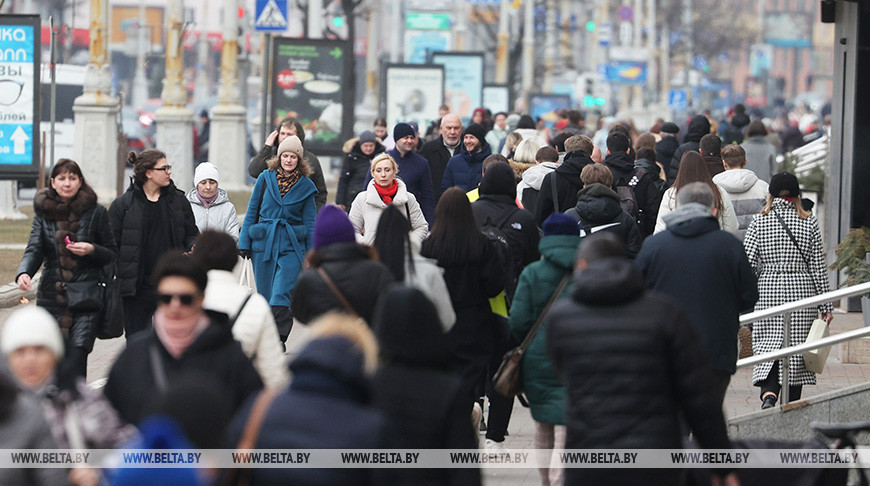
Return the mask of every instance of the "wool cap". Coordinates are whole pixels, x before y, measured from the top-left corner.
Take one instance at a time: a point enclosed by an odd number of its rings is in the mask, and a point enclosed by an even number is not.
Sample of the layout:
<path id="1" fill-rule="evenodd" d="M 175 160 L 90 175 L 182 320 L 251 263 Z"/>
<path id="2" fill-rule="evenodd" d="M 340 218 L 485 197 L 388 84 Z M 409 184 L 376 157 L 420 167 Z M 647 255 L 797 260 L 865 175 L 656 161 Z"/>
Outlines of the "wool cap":
<path id="1" fill-rule="evenodd" d="M 405 137 L 410 136 L 416 136 L 416 132 L 414 130 L 412 126 L 406 123 L 399 123 L 395 125 L 393 132 L 393 137 L 394 141 L 398 141 Z"/>
<path id="2" fill-rule="evenodd" d="M 482 125 L 476 123 L 472 123 L 467 127 L 463 133 L 463 137 L 468 134 L 472 135 L 478 139 L 482 144 L 485 140 L 486 131 Z"/>
<path id="3" fill-rule="evenodd" d="M 769 193 L 775 197 L 790 197 L 792 198 L 800 196 L 800 190 L 798 181 L 795 175 L 785 172 L 772 175 L 772 177 L 769 185 Z"/>
<path id="4" fill-rule="evenodd" d="M 675 123 L 671 122 L 667 122 L 662 125 L 660 130 L 661 132 L 675 134 L 679 132 L 679 128 Z"/>
<path id="5" fill-rule="evenodd" d="M 335 243 L 346 242 L 355 242 L 355 232 L 353 226 L 346 213 L 337 206 L 332 204 L 327 204 L 317 214 L 314 226 L 313 235 L 313 245 L 315 249 Z"/>
<path id="6" fill-rule="evenodd" d="M 220 184 L 219 172 L 216 166 L 209 162 L 203 162 L 196 167 L 194 177 L 194 187 L 204 180 L 211 179 Z"/>
<path id="7" fill-rule="evenodd" d="M 511 113 L 513 114 L 508 115 L 506 119 L 506 123 L 508 128 L 508 131 L 512 131 L 517 128 L 520 119 L 520 115 L 515 113 Z"/>
<path id="8" fill-rule="evenodd" d="M 366 130 L 361 133 L 359 139 L 359 144 L 361 145 L 365 143 L 376 143 L 377 139 L 374 133 L 370 130 Z"/>
<path id="9" fill-rule="evenodd" d="M 545 220 L 542 226 L 543 236 L 564 235 L 579 236 L 579 228 L 577 222 L 572 218 L 566 214 L 562 213 L 553 213 Z"/>
<path id="10" fill-rule="evenodd" d="M 300 161 L 303 157 L 303 150 L 302 143 L 298 137 L 294 135 L 291 135 L 286 138 L 279 146 L 277 154 L 279 158 L 283 152 L 290 151 L 295 153 Z"/>
<path id="11" fill-rule="evenodd" d="M 58 324 L 52 315 L 44 309 L 35 305 L 30 305 L 13 312 L 4 325 L 0 334 L 0 352 L 7 355 L 24 346 L 44 346 L 50 349 L 58 359 L 64 355 L 64 342 Z"/>

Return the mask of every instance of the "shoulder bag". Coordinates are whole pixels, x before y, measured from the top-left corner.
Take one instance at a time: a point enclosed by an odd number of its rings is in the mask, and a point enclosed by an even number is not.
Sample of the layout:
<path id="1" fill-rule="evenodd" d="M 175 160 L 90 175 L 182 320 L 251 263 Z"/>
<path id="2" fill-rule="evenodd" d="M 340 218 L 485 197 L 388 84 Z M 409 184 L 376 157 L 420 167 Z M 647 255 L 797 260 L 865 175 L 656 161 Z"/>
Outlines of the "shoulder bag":
<path id="1" fill-rule="evenodd" d="M 520 345 L 512 349 L 505 354 L 499 367 L 493 377 L 493 386 L 497 392 L 509 398 L 522 393 L 522 378 L 521 363 L 524 355 L 543 323 L 551 307 L 562 293 L 573 275 L 569 272 L 562 280 L 530 330 Z"/>
<path id="2" fill-rule="evenodd" d="M 122 298 L 120 294 L 121 290 L 120 280 L 117 277 L 117 262 L 105 266 L 103 272 L 103 287 L 105 303 L 102 308 L 97 325 L 94 331 L 97 338 L 102 339 L 111 339 L 119 337 L 123 334 L 124 328 L 124 318 Z"/>
<path id="3" fill-rule="evenodd" d="M 261 391 L 255 400 L 250 414 L 244 427 L 242 435 L 236 447 L 238 451 L 255 449 L 258 438 L 264 421 L 271 405 L 277 396 L 275 389 L 266 389 Z M 251 484 L 252 468 L 235 468 L 229 470 L 221 484 L 228 486 L 247 485 Z"/>
<path id="4" fill-rule="evenodd" d="M 333 281 L 322 267 L 318 267 L 316 271 L 327 286 L 332 294 L 337 298 L 344 308 L 347 313 L 354 317 L 360 318 L 358 313 L 344 295 L 338 288 Z"/>
<path id="5" fill-rule="evenodd" d="M 802 353 L 805 368 L 812 373 L 820 374 L 822 373 L 830 351 L 830 346 L 826 347 L 820 348 Z M 813 321 L 805 342 L 813 342 L 828 336 L 829 334 L 828 321 L 818 318 Z M 773 212 L 775 216 L 783 227 L 789 237 L 801 256 L 807 268 L 808 273 L 812 279 L 810 264 L 808 260 L 800 248 L 795 237 L 781 216 L 774 209 Z M 815 292 L 819 292 L 818 287 Z M 815 288 L 815 281 L 813 280 Z"/>

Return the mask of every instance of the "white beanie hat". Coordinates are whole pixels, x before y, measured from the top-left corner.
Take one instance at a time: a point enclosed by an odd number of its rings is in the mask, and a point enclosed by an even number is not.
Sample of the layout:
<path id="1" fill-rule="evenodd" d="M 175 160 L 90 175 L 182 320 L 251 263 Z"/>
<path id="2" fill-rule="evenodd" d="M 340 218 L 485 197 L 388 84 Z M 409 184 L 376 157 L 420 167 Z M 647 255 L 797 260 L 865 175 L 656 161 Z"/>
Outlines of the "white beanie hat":
<path id="1" fill-rule="evenodd" d="M 58 324 L 52 315 L 41 307 L 34 305 L 29 305 L 12 313 L 5 323 L 0 331 L 0 352 L 7 355 L 24 346 L 45 346 L 51 350 L 59 360 L 64 354 L 64 342 Z"/>
<path id="2" fill-rule="evenodd" d="M 220 183 L 218 170 L 216 166 L 209 162 L 203 162 L 198 165 L 195 170 L 194 179 L 194 185 L 196 186 L 202 181 L 207 179 L 211 179 L 215 181 L 219 184 Z"/>

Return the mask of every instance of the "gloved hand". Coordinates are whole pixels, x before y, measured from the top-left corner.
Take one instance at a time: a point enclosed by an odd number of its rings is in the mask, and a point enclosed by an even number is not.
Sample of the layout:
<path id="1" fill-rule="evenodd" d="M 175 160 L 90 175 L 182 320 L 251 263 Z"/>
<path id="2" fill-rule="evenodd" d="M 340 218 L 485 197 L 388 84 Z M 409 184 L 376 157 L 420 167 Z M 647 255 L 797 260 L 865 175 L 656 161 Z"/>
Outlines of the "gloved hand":
<path id="1" fill-rule="evenodd" d="M 238 253 L 242 258 L 250 260 L 251 258 L 251 250 L 239 249 Z"/>

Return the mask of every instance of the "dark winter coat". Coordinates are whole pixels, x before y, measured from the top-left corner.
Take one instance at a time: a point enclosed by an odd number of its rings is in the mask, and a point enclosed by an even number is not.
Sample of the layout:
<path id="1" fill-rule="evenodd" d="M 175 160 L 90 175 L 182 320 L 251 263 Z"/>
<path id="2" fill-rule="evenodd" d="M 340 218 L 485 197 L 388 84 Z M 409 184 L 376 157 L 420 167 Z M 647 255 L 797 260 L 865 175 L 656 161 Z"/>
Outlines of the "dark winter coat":
<path id="1" fill-rule="evenodd" d="M 53 189 L 43 189 L 37 192 L 34 201 L 34 216 L 31 232 L 25 252 L 16 274 L 16 279 L 24 273 L 32 277 L 43 263 L 44 268 L 37 292 L 37 305 L 46 309 L 57 319 L 63 333 L 70 338 L 70 345 L 83 348 L 90 353 L 94 340 L 94 330 L 100 315 L 94 312 L 81 313 L 69 311 L 67 297 L 62 285 L 66 282 L 99 280 L 104 278 L 104 267 L 116 257 L 115 243 L 106 209 L 97 203 L 97 195 L 88 187 L 82 189 L 66 204 Z M 94 245 L 94 253 L 81 257 L 74 255 L 66 249 L 65 237 L 75 242 L 87 242 Z"/>
<path id="2" fill-rule="evenodd" d="M 327 187 L 325 182 L 321 165 L 317 156 L 306 148 L 303 152 L 303 160 L 311 169 L 312 173 L 308 176 L 314 184 L 317 190 L 317 194 L 315 196 L 316 210 L 319 210 L 327 201 Z M 275 145 L 264 145 L 257 155 L 252 158 L 249 164 L 248 169 L 250 176 L 256 179 L 261 173 L 267 170 L 267 161 L 276 156 L 279 144 L 276 137 Z"/>
<path id="3" fill-rule="evenodd" d="M 678 147 L 673 156 L 667 169 L 667 180 L 669 185 L 672 185 L 678 172 L 681 159 L 685 152 L 692 151 L 698 152 L 700 139 L 705 135 L 710 133 L 710 124 L 708 119 L 703 115 L 696 115 L 690 121 L 682 144 Z"/>
<path id="4" fill-rule="evenodd" d="M 372 260 L 368 247 L 350 242 L 342 242 L 327 245 L 315 250 L 320 266 L 329 276 L 354 309 L 366 322 L 370 322 L 378 296 L 386 286 L 394 281 L 392 274 L 384 264 Z M 330 310 L 344 310 L 344 306 L 330 290 L 316 270 L 312 268 L 305 270 L 300 274 L 293 297 L 292 303 L 293 317 L 306 324 Z"/>
<path id="5" fill-rule="evenodd" d="M 714 375 L 705 361 L 703 349 L 692 331 L 686 315 L 675 302 L 654 293 L 644 292 L 642 278 L 626 259 L 609 258 L 591 262 L 587 268 L 575 274 L 570 298 L 558 302 L 549 314 L 548 347 L 556 372 L 567 388 L 566 449 L 681 449 L 680 418 L 681 414 L 702 447 L 726 449 L 730 447 L 721 406 L 708 389 Z M 669 469 L 638 470 L 628 469 L 569 469 L 565 469 L 565 484 L 678 484 L 679 470 Z"/>
<path id="6" fill-rule="evenodd" d="M 292 449 L 299 450 L 322 449 L 376 449 L 385 447 L 385 419 L 379 412 L 368 406 L 370 399 L 369 378 L 362 373 L 363 359 L 357 347 L 344 337 L 332 336 L 312 340 L 290 365 L 293 378 L 288 388 L 277 395 L 266 413 L 255 445 L 256 449 Z M 373 478 L 381 472 L 374 469 L 359 469 L 337 468 L 312 469 L 287 467 L 253 469 L 251 485 L 288 485 L 292 484 L 318 486 L 383 484 Z M 236 447 L 254 404 L 252 399 L 236 415 L 228 429 L 228 447 Z"/>
<path id="7" fill-rule="evenodd" d="M 104 390 L 105 395 L 126 422 L 137 425 L 146 417 L 150 405 L 162 394 L 155 378 L 151 349 L 155 349 L 170 389 L 174 381 L 202 377 L 208 381 L 218 381 L 223 387 L 222 392 L 233 413 L 239 409 L 248 398 L 263 387 L 260 377 L 248 358 L 242 351 L 239 343 L 233 339 L 226 314 L 207 312 L 211 322 L 178 360 L 168 353 L 153 329 L 133 336 L 112 366 Z"/>
<path id="8" fill-rule="evenodd" d="M 674 155 L 680 144 L 676 137 L 672 136 L 663 136 L 661 140 L 656 145 L 656 161 L 664 167 L 666 175 L 670 172 L 669 168 Z"/>
<path id="9" fill-rule="evenodd" d="M 592 233 L 594 228 L 615 223 L 616 225 L 601 229 L 616 234 L 625 245 L 629 258 L 634 258 L 640 250 L 643 239 L 637 224 L 633 218 L 621 208 L 619 195 L 615 191 L 599 183 L 594 183 L 579 191 L 577 205 L 564 213 L 575 219 L 580 227 L 587 235 Z"/>
<path id="10" fill-rule="evenodd" d="M 740 145 L 744 140 L 745 131 L 750 122 L 750 118 L 745 114 L 741 113 L 733 116 L 729 123 L 725 123 L 721 132 L 722 146 L 735 143 Z"/>
<path id="11" fill-rule="evenodd" d="M 667 188 L 666 181 L 660 178 L 661 169 L 655 160 L 649 160 L 643 158 L 635 160 L 634 169 L 642 169 L 653 176 L 653 183 L 660 194 L 663 194 Z"/>
<path id="12" fill-rule="evenodd" d="M 571 273 L 574 266 L 576 251 L 581 239 L 579 236 L 563 235 L 552 235 L 541 238 L 539 248 L 542 258 L 526 267 L 521 275 L 510 313 L 509 320 L 512 336 L 515 342 L 521 342 L 531 329 L 563 278 Z M 564 424 L 566 400 L 564 386 L 557 377 L 547 350 L 548 324 L 546 320 L 535 336 L 523 358 L 522 365 L 523 391 L 528 399 L 533 419 L 538 422 L 553 424 Z M 563 291 L 563 295 L 567 295 L 570 286 Z"/>
<path id="13" fill-rule="evenodd" d="M 386 152 L 395 160 L 399 169 L 397 175 L 405 184 L 408 192 L 414 195 L 427 222 L 434 222 L 435 204 L 431 175 L 427 160 L 413 151 L 406 153 L 404 157 L 395 148 Z M 365 177 L 365 185 L 360 188 L 361 192 L 365 190 L 372 179 L 371 171 Z"/>
<path id="14" fill-rule="evenodd" d="M 758 292 L 756 279 L 740 241 L 730 233 L 719 229 L 718 221 L 711 215 L 668 225 L 667 230 L 652 236 L 646 240 L 634 264 L 644 276 L 647 288 L 666 294 L 680 303 L 685 310 L 700 340 L 711 367 L 715 370 L 734 374 L 737 357 L 737 336 L 740 312 L 751 310 L 758 299 Z"/>
<path id="15" fill-rule="evenodd" d="M 450 152 L 444 144 L 443 136 L 438 136 L 438 138 L 424 144 L 418 153 L 428 161 L 433 185 L 434 198 L 436 202 L 439 199 L 442 192 L 442 182 L 447 165 L 452 156 Z M 459 145 L 456 150 L 460 151 Z"/>
<path id="16" fill-rule="evenodd" d="M 148 236 L 146 232 L 145 205 L 149 203 L 142 188 L 134 182 L 128 188 L 126 192 L 114 200 L 110 206 L 108 213 L 118 251 L 117 276 L 121 285 L 121 297 L 136 296 L 142 279 L 150 280 L 152 268 L 143 268 L 142 259 L 142 241 Z M 184 193 L 170 181 L 169 185 L 161 189 L 160 202 L 165 219 L 158 219 L 168 225 L 169 244 L 171 248 L 187 251 L 191 249 L 199 233 L 191 207 Z"/>
<path id="17" fill-rule="evenodd" d="M 638 204 L 638 225 L 643 237 L 652 234 L 654 230 L 662 195 L 656 182 L 658 178 L 658 172 L 651 172 L 644 170 L 641 176 L 634 180 L 638 174 L 633 157 L 626 153 L 607 154 L 603 162 L 612 172 L 614 180 L 613 187 L 624 186 L 630 186 Z"/>
<path id="18" fill-rule="evenodd" d="M 552 172 L 545 176 L 541 185 L 535 209 L 535 219 L 539 228 L 550 214 L 557 212 L 562 212 L 573 207 L 577 201 L 577 194 L 584 185 L 580 177 L 582 169 L 587 165 L 594 163 L 589 155 L 583 151 L 577 150 L 566 154 L 563 162 Z M 559 203 L 554 204 L 554 191 Z M 552 188 L 555 183 L 555 192 Z"/>
<path id="19" fill-rule="evenodd" d="M 374 407 L 382 412 L 387 421 L 387 447 L 394 449 L 475 449 L 477 445 L 468 417 L 469 405 L 462 391 L 461 378 L 452 370 L 450 351 L 446 337 L 433 305 L 421 291 L 397 283 L 389 287 L 380 300 L 372 323 L 380 347 L 381 364 L 374 380 Z M 389 485 L 480 485 L 480 471 L 475 468 L 457 469 L 393 469 L 386 471 Z"/>
<path id="20" fill-rule="evenodd" d="M 350 153 L 347 154 L 342 165 L 336 193 L 335 203 L 339 205 L 345 205 L 347 212 L 356 195 L 365 189 L 366 178 L 371 169 L 371 160 L 377 155 L 385 151 L 384 146 L 378 142 L 375 142 L 375 151 L 370 155 L 366 155 L 361 151 L 359 140 L 353 146 Z"/>
<path id="21" fill-rule="evenodd" d="M 478 187 L 482 177 L 482 161 L 492 153 L 488 143 L 481 141 L 482 146 L 480 151 L 470 154 L 462 143 L 461 148 L 461 152 L 451 158 L 448 162 L 441 184 L 441 190 L 442 194 L 446 189 L 456 186 L 460 187 L 463 191 L 467 192 Z"/>

